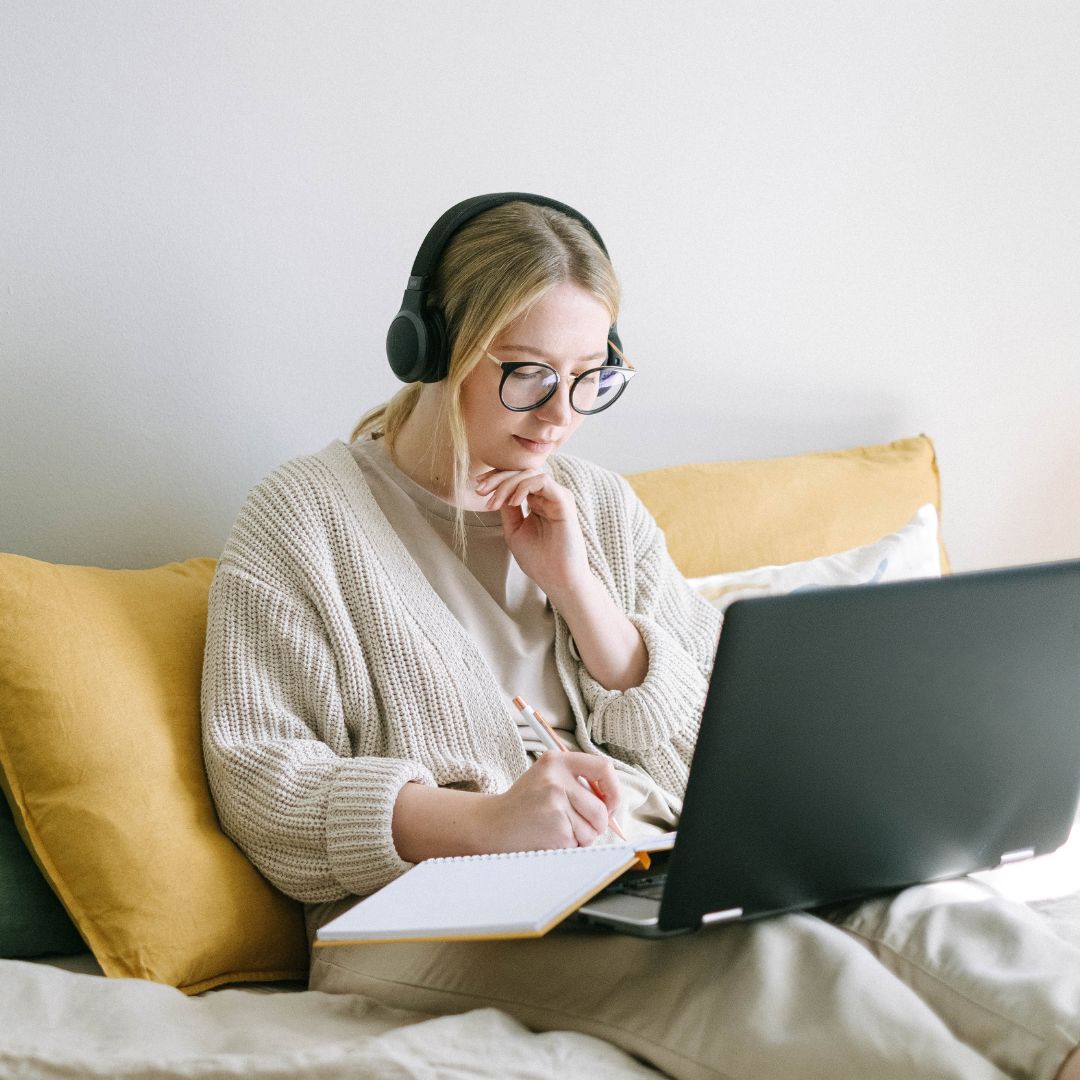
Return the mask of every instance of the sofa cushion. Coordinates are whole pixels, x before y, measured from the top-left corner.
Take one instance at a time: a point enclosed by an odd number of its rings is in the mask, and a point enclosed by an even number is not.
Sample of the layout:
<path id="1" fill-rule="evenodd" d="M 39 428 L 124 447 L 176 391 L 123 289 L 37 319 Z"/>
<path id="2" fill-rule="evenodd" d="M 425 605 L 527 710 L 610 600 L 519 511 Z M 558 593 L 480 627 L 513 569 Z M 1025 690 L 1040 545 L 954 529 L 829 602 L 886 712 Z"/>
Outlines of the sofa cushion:
<path id="1" fill-rule="evenodd" d="M 201 746 L 199 696 L 208 592 L 215 562 L 199 558 L 147 570 L 113 570 L 52 564 L 0 553 L 0 762 L 4 787 L 25 842 L 107 975 L 149 978 L 194 993 L 225 982 L 306 978 L 306 943 L 301 906 L 272 887 L 219 827 L 206 779 Z"/>
<path id="2" fill-rule="evenodd" d="M 52 891 L 19 835 L 12 813 L 5 799 L 0 796 L 0 958 L 28 958 L 51 954 L 81 952 L 85 947 L 74 925 Z"/>
<path id="3" fill-rule="evenodd" d="M 695 578 L 714 574 L 803 561 L 869 544 L 904 525 L 922 504 L 933 503 L 940 517 L 940 484 L 933 444 L 925 434 L 881 445 L 768 459 L 673 466 L 630 475 L 627 479 L 663 529 L 670 554 L 685 576 Z M 942 547 L 942 570 L 948 571 L 947 555 Z"/>

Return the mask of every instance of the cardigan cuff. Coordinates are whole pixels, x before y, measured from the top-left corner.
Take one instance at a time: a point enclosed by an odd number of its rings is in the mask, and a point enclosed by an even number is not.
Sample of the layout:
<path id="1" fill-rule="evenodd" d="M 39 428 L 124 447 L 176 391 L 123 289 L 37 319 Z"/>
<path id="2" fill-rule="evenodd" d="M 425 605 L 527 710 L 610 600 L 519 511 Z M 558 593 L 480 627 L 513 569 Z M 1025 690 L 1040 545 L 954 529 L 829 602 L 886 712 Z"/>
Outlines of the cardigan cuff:
<path id="1" fill-rule="evenodd" d="M 630 614 L 628 619 L 640 632 L 649 656 L 649 665 L 644 680 L 637 686 L 622 692 L 603 688 L 582 665 L 579 677 L 582 692 L 591 715 L 588 727 L 592 742 L 617 747 L 636 755 L 652 751 L 698 720 L 705 698 L 708 682 L 695 661 L 664 628 L 654 620 L 638 614 Z"/>
<path id="2" fill-rule="evenodd" d="M 392 816 L 398 793 L 407 782 L 417 781 L 436 787 L 433 775 L 423 766 L 407 760 L 394 758 L 363 757 L 343 760 L 329 792 L 326 821 L 326 842 L 328 859 L 333 873 L 345 892 L 363 896 L 370 894 L 411 868 L 412 864 L 402 859 L 395 848 L 392 837 Z"/>

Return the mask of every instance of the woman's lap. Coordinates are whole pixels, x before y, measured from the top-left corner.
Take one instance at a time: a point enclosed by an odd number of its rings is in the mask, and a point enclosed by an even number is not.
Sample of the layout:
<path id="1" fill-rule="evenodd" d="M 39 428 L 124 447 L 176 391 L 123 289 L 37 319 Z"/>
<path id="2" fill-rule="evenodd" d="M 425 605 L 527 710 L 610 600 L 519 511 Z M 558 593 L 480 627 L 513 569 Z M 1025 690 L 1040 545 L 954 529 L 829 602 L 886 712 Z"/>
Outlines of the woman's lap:
<path id="1" fill-rule="evenodd" d="M 870 902 L 829 920 L 798 913 L 656 941 L 568 926 L 537 940 L 356 945 L 314 949 L 310 986 L 323 991 L 361 993 L 393 1006 L 433 1013 L 461 1012 L 486 1005 L 501 1008 L 535 1030 L 572 1029 L 603 1038 L 677 1077 L 872 1077 L 999 1078 L 1003 1073 L 963 1040 L 991 1052 L 1006 1074 L 1051 1078 L 1078 1036 L 1080 1005 L 1080 954 L 1044 930 L 1036 917 L 972 881 L 910 889 L 895 898 Z"/>
<path id="2" fill-rule="evenodd" d="M 1007 1070 L 1021 1076 L 1054 1076 L 1070 1049 L 1080 1040 L 1080 950 L 1054 935 L 1028 906 L 1002 898 L 987 886 L 968 878 L 909 889 L 895 897 L 865 902 L 840 923 L 844 929 L 862 941 L 888 970 L 918 993 L 949 1025 L 956 1034 Z"/>

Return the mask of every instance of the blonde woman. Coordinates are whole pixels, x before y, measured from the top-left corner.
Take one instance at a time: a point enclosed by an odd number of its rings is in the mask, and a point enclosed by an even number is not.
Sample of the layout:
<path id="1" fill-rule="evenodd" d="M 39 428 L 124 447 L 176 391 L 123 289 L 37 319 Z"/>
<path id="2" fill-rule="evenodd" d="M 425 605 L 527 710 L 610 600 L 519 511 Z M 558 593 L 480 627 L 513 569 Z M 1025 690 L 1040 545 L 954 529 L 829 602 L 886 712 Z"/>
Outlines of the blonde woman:
<path id="1" fill-rule="evenodd" d="M 391 365 L 408 386 L 361 421 L 352 439 L 283 465 L 251 492 L 228 539 L 212 587 L 203 689 L 204 744 L 210 782 L 223 826 L 271 882 L 306 905 L 309 932 L 427 857 L 586 845 L 610 835 L 613 820 L 631 837 L 675 828 L 720 625 L 719 615 L 689 588 L 670 560 L 657 526 L 621 477 L 561 452 L 579 425 L 616 405 L 635 375 L 618 339 L 619 286 L 600 235 L 577 210 L 539 196 L 511 193 L 471 199 L 445 213 L 424 242 L 387 344 Z M 328 992 L 361 992 L 392 1006 L 454 1013 L 493 1004 L 539 1030 L 569 1028 L 600 1036 L 675 1076 L 939 1078 L 1076 1077 L 1080 1061 L 1062 1066 L 1080 1036 L 1080 954 L 1049 934 L 1028 911 L 970 883 L 946 897 L 933 885 L 862 905 L 832 920 L 800 913 L 658 941 L 565 927 L 537 941 L 346 946 L 314 951 L 309 985 Z M 572 752 L 547 755 L 509 703 L 520 694 L 557 726 Z"/>

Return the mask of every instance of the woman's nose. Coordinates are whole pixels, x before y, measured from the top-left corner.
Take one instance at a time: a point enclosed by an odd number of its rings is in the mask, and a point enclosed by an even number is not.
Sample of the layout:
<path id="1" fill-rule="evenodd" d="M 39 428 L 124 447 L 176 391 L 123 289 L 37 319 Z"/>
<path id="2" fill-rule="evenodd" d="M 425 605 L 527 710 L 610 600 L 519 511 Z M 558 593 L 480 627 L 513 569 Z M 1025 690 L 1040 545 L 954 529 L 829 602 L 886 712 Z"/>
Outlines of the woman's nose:
<path id="1" fill-rule="evenodd" d="M 538 411 L 547 422 L 560 426 L 568 426 L 573 417 L 573 410 L 570 404 L 570 395 L 571 379 L 561 378 L 555 393 Z"/>

